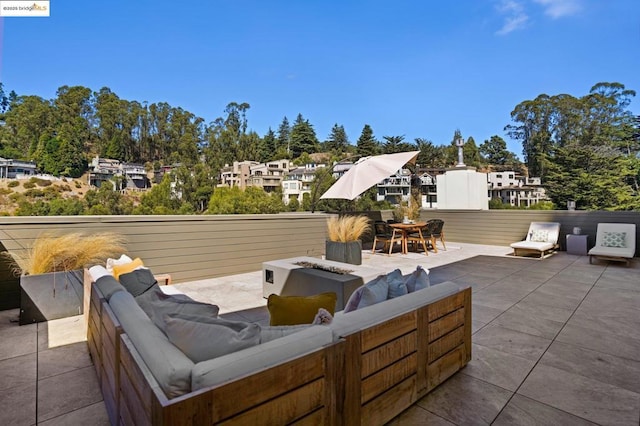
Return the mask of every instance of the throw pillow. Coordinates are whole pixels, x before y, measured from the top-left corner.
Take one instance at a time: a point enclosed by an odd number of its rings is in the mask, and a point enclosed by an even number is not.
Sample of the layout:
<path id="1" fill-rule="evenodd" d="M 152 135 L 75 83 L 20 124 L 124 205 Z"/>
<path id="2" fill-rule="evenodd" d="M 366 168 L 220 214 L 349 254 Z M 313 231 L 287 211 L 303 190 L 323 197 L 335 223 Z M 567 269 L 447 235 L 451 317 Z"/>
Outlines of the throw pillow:
<path id="1" fill-rule="evenodd" d="M 344 314 L 345 313 L 356 310 L 360 302 L 365 287 L 362 285 L 353 292 L 350 296 L 343 310 Z"/>
<path id="2" fill-rule="evenodd" d="M 386 275 L 381 275 L 364 285 L 364 288 L 357 309 L 359 309 L 379 303 L 387 299 L 389 290 L 389 286 Z"/>
<path id="3" fill-rule="evenodd" d="M 548 231 L 546 230 L 533 230 L 530 239 L 530 241 L 535 242 L 547 242 L 548 238 Z"/>
<path id="4" fill-rule="evenodd" d="M 311 324 L 320 308 L 325 308 L 332 316 L 335 312 L 337 297 L 336 293 L 330 292 L 309 296 L 280 296 L 272 293 L 268 298 L 267 306 L 270 314 L 270 325 L 275 326 L 288 325 Z"/>
<path id="5" fill-rule="evenodd" d="M 169 314 L 193 315 L 197 316 L 214 318 L 218 316 L 219 308 L 217 305 L 196 301 L 183 294 L 165 294 L 156 283 L 148 290 L 134 299 L 147 315 L 161 330 L 165 331 L 163 319 L 164 315 Z"/>
<path id="6" fill-rule="evenodd" d="M 142 261 L 140 258 L 136 258 L 131 262 L 120 265 L 113 265 L 113 275 L 118 281 L 121 274 L 127 273 L 144 266 Z"/>
<path id="7" fill-rule="evenodd" d="M 606 247 L 610 247 L 625 248 L 626 246 L 626 232 L 606 232 L 606 230 L 603 234 L 602 246 Z"/>
<path id="8" fill-rule="evenodd" d="M 123 265 L 129 263 L 133 261 L 130 257 L 125 254 L 122 254 L 119 259 L 109 258 L 106 261 L 106 267 L 107 271 L 111 274 L 113 274 L 113 266 L 116 265 Z"/>
<path id="9" fill-rule="evenodd" d="M 248 347 L 260 344 L 260 325 L 247 322 L 225 320 L 220 318 L 203 317 L 175 314 L 164 315 L 165 328 L 168 339 L 195 363 L 211 359 L 241 350 Z"/>
<path id="10" fill-rule="evenodd" d="M 120 274 L 119 279 L 120 283 L 135 297 L 139 296 L 148 290 L 154 285 L 158 283 L 150 269 L 137 269 L 130 272 Z"/>
<path id="11" fill-rule="evenodd" d="M 408 292 L 410 293 L 426 288 L 430 286 L 430 279 L 427 270 L 423 269 L 419 264 L 415 271 L 405 277 L 405 282 Z"/>
<path id="12" fill-rule="evenodd" d="M 387 275 L 388 289 L 388 293 L 387 298 L 390 299 L 404 295 L 408 293 L 408 289 L 406 285 L 405 281 L 400 269 L 396 269 Z"/>

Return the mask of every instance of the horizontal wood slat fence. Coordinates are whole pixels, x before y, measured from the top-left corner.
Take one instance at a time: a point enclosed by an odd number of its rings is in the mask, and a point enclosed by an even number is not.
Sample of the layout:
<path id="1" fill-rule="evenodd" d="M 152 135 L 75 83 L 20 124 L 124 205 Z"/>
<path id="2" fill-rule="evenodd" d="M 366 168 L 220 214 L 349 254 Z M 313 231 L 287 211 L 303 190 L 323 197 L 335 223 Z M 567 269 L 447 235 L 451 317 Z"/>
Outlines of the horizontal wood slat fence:
<path id="1" fill-rule="evenodd" d="M 325 253 L 326 221 L 330 214 L 318 213 L 287 213 L 268 215 L 155 216 L 67 216 L 45 217 L 0 217 L 0 250 L 20 251 L 30 246 L 36 237 L 45 231 L 90 233 L 104 231 L 118 232 L 126 237 L 130 257 L 139 257 L 157 274 L 170 273 L 175 283 L 261 270 L 262 262 L 297 256 L 321 256 Z M 572 233 L 573 227 L 580 227 L 583 234 L 587 234 L 589 247 L 594 246 L 597 222 L 635 223 L 638 234 L 635 241 L 640 245 L 640 212 L 499 210 L 476 211 L 460 210 L 422 210 L 420 220 L 436 218 L 444 220 L 446 241 L 494 245 L 506 245 L 524 238 L 530 223 L 534 221 L 552 221 L 561 223 L 559 243 L 561 250 L 565 249 L 566 234 Z M 18 279 L 13 273 L 7 261 L 2 259 L 0 263 L 0 310 L 19 307 L 19 290 Z M 373 220 L 386 220 L 392 217 L 392 211 L 360 212 L 367 215 Z M 640 250 L 637 246 L 635 255 L 640 255 Z"/>

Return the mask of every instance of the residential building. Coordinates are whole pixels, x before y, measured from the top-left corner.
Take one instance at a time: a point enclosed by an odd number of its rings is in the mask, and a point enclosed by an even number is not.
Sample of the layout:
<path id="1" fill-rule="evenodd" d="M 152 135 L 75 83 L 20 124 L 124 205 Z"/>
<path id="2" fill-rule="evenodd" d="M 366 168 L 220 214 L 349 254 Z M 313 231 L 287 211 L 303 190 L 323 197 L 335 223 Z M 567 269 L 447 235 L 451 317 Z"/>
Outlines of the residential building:
<path id="1" fill-rule="evenodd" d="M 0 157 L 0 178 L 7 178 L 11 179 L 20 178 L 26 176 L 31 176 L 36 174 L 36 164 L 33 162 L 18 160 L 11 159 L 7 159 Z"/>
<path id="2" fill-rule="evenodd" d="M 492 172 L 488 173 L 488 181 L 490 194 L 492 199 L 499 199 L 505 204 L 509 204 L 516 207 L 529 207 L 542 201 L 548 201 L 545 190 L 542 186 L 540 177 L 525 177 L 518 174 L 514 171 L 504 171 L 502 172 Z"/>
<path id="3" fill-rule="evenodd" d="M 283 201 L 287 206 L 292 199 L 296 199 L 301 203 L 305 194 L 311 195 L 311 184 L 315 177 L 316 170 L 320 167 L 324 167 L 324 165 L 318 165 L 314 163 L 298 167 L 289 170 L 282 183 Z"/>
<path id="4" fill-rule="evenodd" d="M 385 179 L 379 183 L 377 185 L 378 192 L 376 197 L 377 201 L 386 201 L 397 205 L 401 202 L 408 202 L 410 198 L 412 174 L 408 169 L 401 169 L 395 174 Z"/>
<path id="5" fill-rule="evenodd" d="M 241 162 L 235 161 L 232 165 L 225 164 L 220 173 L 220 182 L 218 186 L 239 187 L 242 189 L 246 188 L 246 184 L 250 175 L 250 168 L 261 163 L 254 161 L 243 161 Z"/>
<path id="6" fill-rule="evenodd" d="M 89 185 L 96 187 L 100 187 L 103 182 L 108 181 L 112 181 L 119 176 L 121 187 L 117 189 L 123 190 L 128 189 L 141 191 L 150 188 L 151 184 L 143 165 L 130 163 L 122 163 L 118 160 L 101 158 L 96 155 L 93 159 L 90 165 L 89 178 Z"/>
<path id="7" fill-rule="evenodd" d="M 255 186 L 263 188 L 265 192 L 273 192 L 282 187 L 282 181 L 292 166 L 292 163 L 287 159 L 282 159 L 264 163 L 259 163 L 250 167 L 250 176 L 246 186 Z"/>

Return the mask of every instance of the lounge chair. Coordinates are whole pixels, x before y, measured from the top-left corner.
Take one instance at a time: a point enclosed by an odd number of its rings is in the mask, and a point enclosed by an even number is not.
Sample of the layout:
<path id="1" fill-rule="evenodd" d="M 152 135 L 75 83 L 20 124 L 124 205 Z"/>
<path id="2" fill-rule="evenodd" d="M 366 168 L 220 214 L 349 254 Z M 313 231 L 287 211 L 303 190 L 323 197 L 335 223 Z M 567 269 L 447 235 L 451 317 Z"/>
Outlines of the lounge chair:
<path id="1" fill-rule="evenodd" d="M 525 241 L 515 242 L 510 245 L 514 250 L 514 254 L 517 256 L 529 254 L 539 254 L 541 258 L 558 248 L 558 241 L 560 224 L 556 222 L 531 222 Z"/>
<path id="2" fill-rule="evenodd" d="M 596 244 L 588 253 L 589 257 L 589 262 L 592 263 L 593 257 L 605 260 L 621 261 L 625 261 L 628 266 L 629 260 L 634 257 L 636 245 L 636 225 L 625 223 L 597 223 Z"/>

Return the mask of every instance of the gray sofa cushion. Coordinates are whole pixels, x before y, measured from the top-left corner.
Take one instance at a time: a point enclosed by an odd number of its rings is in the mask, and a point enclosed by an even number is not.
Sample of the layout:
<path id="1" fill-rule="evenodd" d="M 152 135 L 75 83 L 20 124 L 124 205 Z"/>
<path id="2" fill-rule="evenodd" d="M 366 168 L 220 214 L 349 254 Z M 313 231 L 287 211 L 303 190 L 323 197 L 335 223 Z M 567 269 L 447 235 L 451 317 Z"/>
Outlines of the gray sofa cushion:
<path id="1" fill-rule="evenodd" d="M 126 291 L 120 291 L 113 294 L 109 303 L 111 308 L 142 358 L 168 398 L 173 398 L 191 391 L 191 374 L 194 364 L 190 359 L 168 340 L 161 330 L 157 328 L 140 307 L 132 295 Z"/>
<path id="2" fill-rule="evenodd" d="M 121 291 L 127 291 L 112 275 L 106 275 L 99 278 L 95 281 L 95 284 L 102 294 L 107 301 L 109 301 L 114 293 Z"/>
<path id="3" fill-rule="evenodd" d="M 332 333 L 328 326 L 321 325 L 315 325 L 292 334 L 268 342 L 217 358 L 198 363 L 194 366 L 192 374 L 192 390 L 196 390 L 224 383 L 236 378 L 246 376 L 280 364 L 317 350 L 328 344 L 332 343 Z"/>

